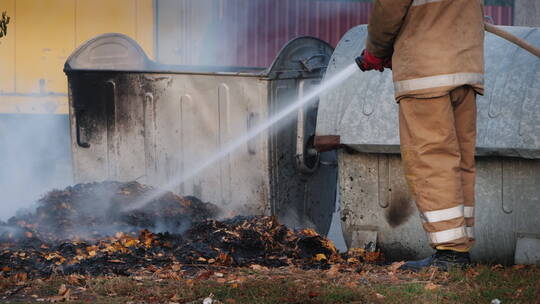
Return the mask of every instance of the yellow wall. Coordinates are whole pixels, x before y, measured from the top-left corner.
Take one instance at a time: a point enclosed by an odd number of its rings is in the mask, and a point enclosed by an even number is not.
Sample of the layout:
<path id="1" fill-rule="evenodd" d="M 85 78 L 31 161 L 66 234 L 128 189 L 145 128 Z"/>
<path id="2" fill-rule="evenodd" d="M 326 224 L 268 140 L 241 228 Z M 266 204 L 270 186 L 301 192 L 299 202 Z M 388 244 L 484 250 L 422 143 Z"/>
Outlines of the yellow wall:
<path id="1" fill-rule="evenodd" d="M 125 34 L 135 39 L 151 58 L 154 54 L 154 39 L 153 0 L 0 0 L 0 12 L 6 11 L 11 18 L 8 28 L 8 35 L 0 40 L 0 113 L 45 113 L 64 114 L 68 113 L 67 100 L 67 79 L 62 70 L 65 61 L 75 48 L 85 41 L 102 33 L 117 32 Z"/>

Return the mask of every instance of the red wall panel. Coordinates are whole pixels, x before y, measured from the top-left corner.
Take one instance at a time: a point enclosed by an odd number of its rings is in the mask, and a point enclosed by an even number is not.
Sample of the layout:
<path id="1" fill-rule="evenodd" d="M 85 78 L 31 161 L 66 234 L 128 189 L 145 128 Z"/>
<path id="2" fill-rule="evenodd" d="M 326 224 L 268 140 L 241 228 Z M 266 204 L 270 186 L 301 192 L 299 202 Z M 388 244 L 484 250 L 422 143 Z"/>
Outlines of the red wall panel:
<path id="1" fill-rule="evenodd" d="M 181 26 L 186 28 L 177 29 L 178 45 L 189 49 L 190 42 L 200 34 L 193 32 L 193 22 L 197 23 L 200 14 L 206 14 L 212 18 L 209 27 L 204 33 L 210 33 L 217 45 L 210 57 L 216 57 L 217 64 L 244 66 L 268 67 L 279 51 L 289 40 L 302 35 L 314 36 L 326 41 L 335 47 L 344 33 L 354 26 L 367 23 L 372 6 L 371 2 L 315 0 L 224 0 L 213 2 L 206 0 L 178 0 L 182 5 L 178 18 L 183 21 Z M 485 6 L 485 16 L 490 16 L 496 25 L 512 25 L 513 11 L 512 6 Z M 185 51 L 186 55 L 177 61 L 187 64 L 197 64 L 195 59 L 201 50 L 194 49 Z M 207 2 L 206 6 L 199 5 Z M 201 11 L 201 6 L 206 8 Z"/>
<path id="2" fill-rule="evenodd" d="M 491 19 L 493 19 L 494 24 L 501 25 L 513 25 L 513 8 L 510 6 L 485 6 L 485 7 L 484 11 L 486 16 L 491 17 Z"/>
<path id="3" fill-rule="evenodd" d="M 248 24 L 239 23 L 235 15 L 226 14 L 225 18 L 231 17 L 229 25 L 225 27 L 228 31 L 246 32 L 238 41 L 238 46 L 236 64 L 244 66 L 268 66 L 285 43 L 295 37 L 305 35 L 317 37 L 326 41 L 335 47 L 345 32 L 356 25 L 367 24 L 372 4 L 367 2 L 320 1 L 292 0 L 257 0 L 255 5 L 249 5 L 243 0 L 226 0 L 226 4 L 230 11 L 240 11 L 248 8 L 247 14 Z M 486 15 L 491 17 L 496 24 L 503 25 L 512 25 L 512 7 L 506 6 L 485 6 Z"/>

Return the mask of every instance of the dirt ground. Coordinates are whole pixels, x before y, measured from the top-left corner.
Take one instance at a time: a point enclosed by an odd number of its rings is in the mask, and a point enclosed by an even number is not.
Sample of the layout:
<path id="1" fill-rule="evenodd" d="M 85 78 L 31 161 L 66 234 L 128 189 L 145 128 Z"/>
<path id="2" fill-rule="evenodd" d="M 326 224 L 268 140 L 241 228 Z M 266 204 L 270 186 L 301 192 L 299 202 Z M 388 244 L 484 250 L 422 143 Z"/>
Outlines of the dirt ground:
<path id="1" fill-rule="evenodd" d="M 206 266 L 179 267 L 175 270 L 163 271 L 156 269 L 134 276 L 91 277 L 79 275 L 62 276 L 56 275 L 46 279 L 29 280 L 23 275 L 0 279 L 0 300 L 5 303 L 57 302 L 78 303 L 205 303 L 419 303 L 540 303 L 540 267 L 519 265 L 510 267 L 481 265 L 465 270 L 453 270 L 446 272 L 431 269 L 418 273 L 405 272 L 396 270 L 400 263 L 385 266 L 367 265 L 352 268 L 336 265 L 327 270 L 302 270 L 293 267 L 269 269 L 263 266 L 253 265 L 249 268 L 210 267 Z"/>

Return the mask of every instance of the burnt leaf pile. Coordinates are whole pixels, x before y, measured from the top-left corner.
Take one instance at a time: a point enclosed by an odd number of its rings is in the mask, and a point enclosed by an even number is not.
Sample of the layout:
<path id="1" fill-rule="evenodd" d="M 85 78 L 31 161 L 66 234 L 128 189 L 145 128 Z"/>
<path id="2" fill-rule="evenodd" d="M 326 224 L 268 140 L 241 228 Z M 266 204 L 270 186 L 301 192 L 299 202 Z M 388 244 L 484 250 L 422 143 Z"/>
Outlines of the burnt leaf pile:
<path id="1" fill-rule="evenodd" d="M 148 203 L 144 204 L 144 198 L 156 192 L 155 188 L 135 182 L 122 183 L 111 181 L 105 182 L 80 184 L 61 190 L 53 190 L 38 201 L 36 211 L 19 215 L 8 220 L 8 225 L 28 230 L 27 232 L 36 234 L 39 239 L 46 241 L 58 241 L 64 239 L 99 239 L 105 235 L 109 235 L 119 231 L 128 232 L 150 229 L 154 231 L 162 231 L 181 232 L 189 227 L 192 222 L 214 217 L 218 214 L 219 210 L 216 206 L 209 203 L 204 203 L 194 197 L 182 197 L 168 191 Z"/>
<path id="2" fill-rule="evenodd" d="M 310 229 L 294 231 L 279 223 L 273 216 L 240 216 L 223 220 L 216 220 L 219 210 L 216 206 L 191 197 L 181 197 L 172 193 L 167 193 L 147 204 L 139 207 L 136 202 L 155 189 L 136 183 L 103 182 L 82 184 L 51 192 L 41 199 L 35 212 L 17 216 L 0 225 L 0 275 L 9 276 L 23 273 L 31 277 L 46 277 L 52 274 L 115 275 L 133 275 L 142 271 L 153 272 L 160 270 L 183 267 L 229 267 L 259 265 L 270 267 L 277 267 L 294 265 L 304 268 L 328 268 L 335 263 L 359 263 L 364 259 L 360 254 L 355 257 L 338 254 L 331 242 Z"/>

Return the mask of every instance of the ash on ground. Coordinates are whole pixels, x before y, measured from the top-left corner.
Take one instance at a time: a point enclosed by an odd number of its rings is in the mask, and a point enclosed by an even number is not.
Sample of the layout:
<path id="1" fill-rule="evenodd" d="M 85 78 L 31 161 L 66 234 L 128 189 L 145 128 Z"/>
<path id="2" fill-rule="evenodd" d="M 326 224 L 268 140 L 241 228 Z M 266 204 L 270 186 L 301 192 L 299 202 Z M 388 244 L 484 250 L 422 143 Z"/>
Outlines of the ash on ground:
<path id="1" fill-rule="evenodd" d="M 184 197 L 168 192 L 143 207 L 137 208 L 133 204 L 155 189 L 135 182 L 124 183 L 110 182 L 81 184 L 48 193 L 39 201 L 36 211 L 13 217 L 0 225 L 0 275 L 10 276 L 22 273 L 31 277 L 46 277 L 53 274 L 116 275 L 132 275 L 141 271 L 153 271 L 171 268 L 199 266 L 220 267 L 231 267 L 257 265 L 276 267 L 296 265 L 305 268 L 329 268 L 331 264 L 340 263 L 356 264 L 367 260 L 379 260 L 379 255 L 374 256 L 359 250 L 340 255 L 330 240 L 309 229 L 294 231 L 279 223 L 276 218 L 267 216 L 241 216 L 219 221 L 214 218 L 221 212 L 218 207 L 210 203 L 205 203 L 193 197 Z"/>

